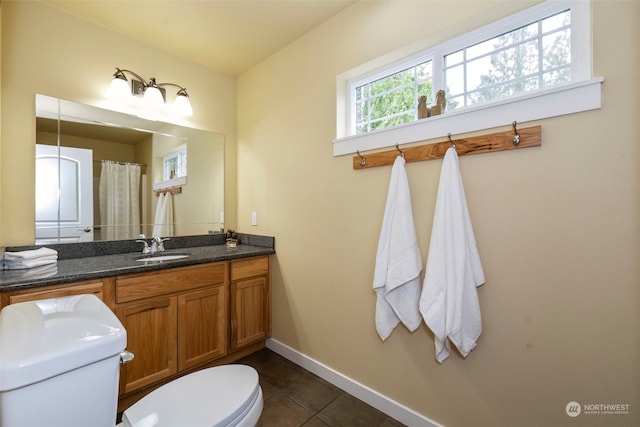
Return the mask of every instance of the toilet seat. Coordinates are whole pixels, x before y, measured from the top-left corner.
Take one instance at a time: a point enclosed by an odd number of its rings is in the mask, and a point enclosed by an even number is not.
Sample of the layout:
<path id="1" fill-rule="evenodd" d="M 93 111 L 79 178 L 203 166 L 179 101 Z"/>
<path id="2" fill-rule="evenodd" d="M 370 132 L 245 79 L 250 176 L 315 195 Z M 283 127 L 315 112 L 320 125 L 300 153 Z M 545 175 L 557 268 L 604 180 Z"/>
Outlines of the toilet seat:
<path id="1" fill-rule="evenodd" d="M 121 426 L 126 427 L 174 427 L 178 426 L 201 427 L 236 426 L 255 426 L 262 412 L 263 400 L 257 372 L 252 367 L 244 365 L 224 365 L 198 371 L 175 380 L 155 390 L 124 411 Z"/>

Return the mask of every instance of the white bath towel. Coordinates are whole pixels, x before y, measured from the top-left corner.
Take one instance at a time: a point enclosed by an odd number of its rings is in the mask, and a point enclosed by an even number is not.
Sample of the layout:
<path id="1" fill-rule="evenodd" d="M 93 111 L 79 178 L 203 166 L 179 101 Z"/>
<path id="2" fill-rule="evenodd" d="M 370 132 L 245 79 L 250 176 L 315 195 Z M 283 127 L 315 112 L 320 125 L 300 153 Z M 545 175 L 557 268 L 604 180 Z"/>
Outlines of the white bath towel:
<path id="1" fill-rule="evenodd" d="M 152 237 L 161 237 L 162 231 L 163 226 L 162 226 L 165 214 L 165 193 L 159 193 L 158 197 L 154 219 L 154 224 L 152 232 Z"/>
<path id="2" fill-rule="evenodd" d="M 435 349 L 437 362 L 442 363 L 449 355 L 449 339 L 465 358 L 474 347 L 482 331 L 481 318 L 478 296 L 476 287 L 484 283 L 484 275 L 471 223 L 459 168 L 457 153 L 453 147 L 446 152 L 442 165 L 424 281 L 420 302 L 420 311 L 427 325 L 435 335 Z"/>
<path id="3" fill-rule="evenodd" d="M 173 228 L 174 218 L 173 211 L 174 213 L 173 198 L 173 193 L 167 193 L 165 197 L 164 208 L 164 217 L 162 221 L 163 225 L 162 232 L 162 236 L 167 237 L 172 237 L 174 234 Z"/>
<path id="4" fill-rule="evenodd" d="M 11 270 L 12 277 L 20 280 L 35 279 L 39 279 L 53 276 L 57 275 L 58 271 L 57 264 L 55 260 L 46 264 L 39 266 L 35 266 L 32 268 L 5 268 L 5 270 Z"/>
<path id="5" fill-rule="evenodd" d="M 404 165 L 406 160 L 399 155 L 393 164 L 376 259 L 373 287 L 377 294 L 375 321 L 378 334 L 384 341 L 401 321 L 411 332 L 417 329 L 422 321 L 418 307 L 420 295 L 420 273 L 423 268 L 415 230 L 409 186 Z"/>
<path id="6" fill-rule="evenodd" d="M 3 269 L 8 270 L 21 269 L 25 269 L 56 263 L 58 258 L 57 250 L 43 247 L 38 249 L 12 252 L 4 252 L 3 257 Z"/>
<path id="7" fill-rule="evenodd" d="M 37 259 L 55 257 L 57 260 L 57 252 L 56 250 L 44 247 L 41 248 L 29 250 L 10 252 L 4 252 L 4 259 L 11 261 L 17 261 Z"/>
<path id="8" fill-rule="evenodd" d="M 152 237 L 169 237 L 173 236 L 173 195 L 169 192 L 162 193 L 158 196 L 158 200 L 154 222 L 154 225 L 152 233 Z"/>

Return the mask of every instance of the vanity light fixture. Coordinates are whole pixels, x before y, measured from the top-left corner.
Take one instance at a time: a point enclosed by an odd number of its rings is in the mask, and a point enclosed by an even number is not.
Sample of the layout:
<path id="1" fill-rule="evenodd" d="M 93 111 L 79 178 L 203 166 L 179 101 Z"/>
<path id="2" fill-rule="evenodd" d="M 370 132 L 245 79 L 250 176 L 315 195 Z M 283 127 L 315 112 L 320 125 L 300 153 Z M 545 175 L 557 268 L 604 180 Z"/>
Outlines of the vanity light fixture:
<path id="1" fill-rule="evenodd" d="M 157 83 L 154 76 L 147 81 L 138 74 L 133 71 L 116 67 L 116 71 L 113 75 L 114 77 L 107 91 L 107 96 L 111 99 L 121 102 L 129 102 L 133 95 L 143 95 L 142 103 L 144 107 L 153 110 L 162 110 L 165 106 L 165 102 L 166 92 L 163 86 L 173 86 L 179 88 L 173 103 L 173 112 L 184 117 L 193 116 L 193 111 L 186 88 L 174 83 Z M 129 73 L 136 78 L 131 80 L 130 86 L 125 73 Z"/>

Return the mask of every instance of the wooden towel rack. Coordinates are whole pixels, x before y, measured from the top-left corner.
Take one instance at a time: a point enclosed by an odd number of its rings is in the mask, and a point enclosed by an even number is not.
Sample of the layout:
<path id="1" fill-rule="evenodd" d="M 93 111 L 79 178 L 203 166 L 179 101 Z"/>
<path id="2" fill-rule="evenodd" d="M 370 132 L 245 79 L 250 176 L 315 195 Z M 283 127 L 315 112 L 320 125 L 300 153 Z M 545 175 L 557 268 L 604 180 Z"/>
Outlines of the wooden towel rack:
<path id="1" fill-rule="evenodd" d="M 173 195 L 182 193 L 182 187 L 180 186 L 176 186 L 178 187 L 173 187 L 156 190 L 155 191 L 156 198 L 158 195 L 163 194 L 169 193 Z"/>
<path id="2" fill-rule="evenodd" d="M 392 150 L 372 153 L 365 155 L 358 152 L 353 158 L 353 169 L 362 169 L 393 164 L 400 151 L 404 157 L 406 162 L 416 162 L 443 158 L 446 151 L 453 143 L 459 156 L 541 146 L 541 126 L 537 126 L 520 129 L 516 129 L 516 124 L 514 121 L 512 130 L 465 138 L 452 138 L 450 134 L 447 141 L 403 148 L 396 147 Z"/>

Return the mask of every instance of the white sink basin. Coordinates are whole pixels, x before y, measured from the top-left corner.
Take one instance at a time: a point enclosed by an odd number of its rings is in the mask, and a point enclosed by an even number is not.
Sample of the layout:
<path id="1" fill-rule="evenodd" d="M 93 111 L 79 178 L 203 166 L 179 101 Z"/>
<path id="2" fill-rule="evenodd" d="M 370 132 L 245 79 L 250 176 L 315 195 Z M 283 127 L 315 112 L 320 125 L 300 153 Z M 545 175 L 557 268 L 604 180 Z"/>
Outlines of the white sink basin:
<path id="1" fill-rule="evenodd" d="M 161 255 L 154 255 L 142 257 L 137 259 L 137 261 L 146 262 L 159 262 L 164 261 L 175 260 L 185 258 L 189 256 L 188 254 L 165 254 Z"/>

